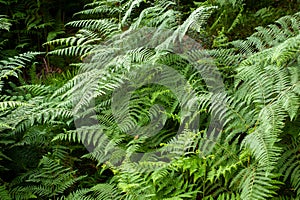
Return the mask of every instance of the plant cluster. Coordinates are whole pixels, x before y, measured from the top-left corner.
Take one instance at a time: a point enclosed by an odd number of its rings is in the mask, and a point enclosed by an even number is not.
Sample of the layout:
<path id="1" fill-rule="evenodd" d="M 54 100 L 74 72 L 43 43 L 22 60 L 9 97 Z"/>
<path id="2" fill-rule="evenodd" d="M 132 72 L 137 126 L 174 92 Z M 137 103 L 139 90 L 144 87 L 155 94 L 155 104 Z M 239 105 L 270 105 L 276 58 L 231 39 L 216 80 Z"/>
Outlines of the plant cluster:
<path id="1" fill-rule="evenodd" d="M 0 64 L 0 199 L 6 200 L 17 199 L 85 199 L 180 200 L 188 199 L 219 200 L 300 199 L 300 130 L 299 126 L 300 80 L 300 15 L 298 1 L 291 1 L 287 4 L 276 1 L 263 0 L 255 6 L 251 0 L 208 0 L 204 1 L 142 0 L 87 1 L 83 9 L 75 14 L 73 19 L 66 24 L 66 29 L 77 31 L 58 38 L 64 28 L 55 28 L 62 23 L 49 19 L 48 1 L 38 1 L 33 4 L 37 10 L 30 10 L 36 14 L 13 11 L 15 15 L 10 19 L 8 14 L 0 15 L 0 33 L 10 34 L 10 30 L 16 30 L 12 20 L 25 19 L 27 30 L 40 36 L 33 51 L 2 58 Z M 36 66 L 40 65 L 36 58 L 43 58 L 45 70 L 49 69 L 51 59 L 67 59 L 73 63 L 63 62 L 61 71 L 38 78 Z M 32 45 L 27 36 L 19 31 L 15 33 L 27 39 L 16 41 L 20 46 Z M 5 38 L 1 37 L 0 47 L 6 49 Z M 31 78 L 20 76 L 23 72 Z M 7 2 L 18 4 L 18 0 Z"/>

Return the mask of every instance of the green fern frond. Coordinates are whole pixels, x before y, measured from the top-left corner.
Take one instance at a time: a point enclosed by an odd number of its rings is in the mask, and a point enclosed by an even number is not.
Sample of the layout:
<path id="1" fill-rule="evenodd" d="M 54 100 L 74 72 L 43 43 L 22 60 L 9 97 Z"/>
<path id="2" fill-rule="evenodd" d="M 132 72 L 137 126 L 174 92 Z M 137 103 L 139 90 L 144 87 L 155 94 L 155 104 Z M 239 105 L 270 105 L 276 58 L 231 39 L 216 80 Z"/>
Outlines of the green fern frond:
<path id="1" fill-rule="evenodd" d="M 215 199 L 217 200 L 241 200 L 241 198 L 239 194 L 237 193 L 233 193 L 227 192 L 229 193 L 223 193 L 218 196 L 219 197 Z M 204 199 L 206 200 L 213 200 L 213 197 L 208 197 L 206 198 Z"/>
<path id="2" fill-rule="evenodd" d="M 12 200 L 11 196 L 10 195 L 8 190 L 7 190 L 5 185 L 1 185 L 0 188 L 0 199 L 3 200 Z"/>
<path id="3" fill-rule="evenodd" d="M 95 6 L 95 7 L 90 9 L 86 9 L 77 13 L 74 14 L 74 16 L 83 15 L 90 15 L 103 14 L 107 14 L 112 15 L 116 14 L 120 12 L 120 9 L 116 7 L 112 7 L 108 5 L 105 5 L 104 2 L 99 2 L 97 3 L 101 5 L 90 4 L 90 6 Z"/>
<path id="4" fill-rule="evenodd" d="M 25 89 L 28 92 L 33 96 L 45 96 L 51 93 L 52 93 L 53 88 L 51 86 L 39 85 L 25 85 L 20 87 L 21 89 Z"/>
<path id="5" fill-rule="evenodd" d="M 20 72 L 20 68 L 22 68 L 26 66 L 36 55 L 41 54 L 38 52 L 26 52 L 28 53 L 21 54 L 13 57 L 6 60 L 1 60 L 0 63 L 0 70 L 1 68 L 0 75 L 0 80 L 4 78 L 8 78 L 8 76 L 18 76 L 17 72 Z"/>
<path id="6" fill-rule="evenodd" d="M 273 52 L 273 55 L 271 55 L 271 63 L 273 63 L 280 67 L 281 67 L 292 61 L 293 59 L 297 59 L 297 57 L 299 57 L 300 36 L 300 34 L 296 36 L 288 39 L 276 47 Z"/>
<path id="7" fill-rule="evenodd" d="M 86 38 L 80 37 L 79 38 L 77 37 L 72 36 L 72 37 L 56 39 L 45 43 L 44 45 L 56 45 L 54 44 L 62 45 L 64 44 L 68 46 L 79 46 L 83 44 L 85 41 L 86 43 Z"/>
<path id="8" fill-rule="evenodd" d="M 246 55 L 249 55 L 255 52 L 264 50 L 268 48 L 276 46 L 287 39 L 291 37 L 293 37 L 299 34 L 299 23 L 300 19 L 299 17 L 299 13 L 297 13 L 292 16 L 287 16 L 283 17 L 276 21 L 281 27 L 275 24 L 269 25 L 268 27 L 264 28 L 260 27 L 256 28 L 257 32 L 252 35 L 253 36 L 248 37 L 246 41 L 235 41 L 231 43 L 237 48 L 240 49 L 242 53 L 246 53 Z M 292 29 L 293 31 L 290 30 Z"/>
<path id="9" fill-rule="evenodd" d="M 55 161 L 46 157 L 42 157 L 40 164 L 40 168 L 35 171 L 26 178 L 27 186 L 18 186 L 21 188 L 16 188 L 11 191 L 15 196 L 21 194 L 17 194 L 22 191 L 22 188 L 28 192 L 37 196 L 35 197 L 44 197 L 46 196 L 55 198 L 58 194 L 61 194 L 78 181 L 84 178 L 84 176 L 75 177 L 76 171 L 71 170 L 71 168 L 67 168 L 63 166 Z M 26 197 L 25 197 L 21 199 L 26 199 Z"/>
<path id="10" fill-rule="evenodd" d="M 135 7 L 139 7 L 139 5 L 143 2 L 145 1 L 142 0 L 132 0 L 128 2 L 124 5 L 129 7 L 128 8 L 126 11 L 125 15 L 124 15 L 121 23 L 124 24 L 125 24 L 125 23 L 130 16 L 132 12 Z"/>
<path id="11" fill-rule="evenodd" d="M 89 46 L 89 45 L 87 46 L 73 46 L 60 49 L 54 50 L 50 52 L 49 53 L 49 54 L 62 56 L 64 55 L 71 56 L 81 56 L 87 53 L 93 49 L 93 46 Z"/>
<path id="12" fill-rule="evenodd" d="M 275 192 L 278 188 L 278 184 L 282 183 L 274 179 L 278 176 L 268 173 L 268 174 L 261 168 L 255 164 L 252 165 L 240 171 L 238 175 L 234 178 L 231 184 L 232 187 L 234 183 L 235 184 L 238 184 L 241 191 L 241 195 L 240 198 L 243 199 L 247 200 L 254 199 L 267 199 L 274 196 L 277 193 Z"/>
<path id="13" fill-rule="evenodd" d="M 117 187 L 112 184 L 97 184 L 91 188 L 85 189 L 81 189 L 74 192 L 65 198 L 63 198 L 61 199 L 68 200 L 113 200 L 122 199 L 122 195 L 123 196 L 121 192 Z"/>
<path id="14" fill-rule="evenodd" d="M 67 25 L 70 26 L 79 28 L 83 28 L 89 30 L 96 31 L 107 37 L 109 35 L 117 33 L 119 31 L 118 26 L 115 22 L 115 20 L 101 19 L 99 20 L 81 20 L 69 22 Z"/>
<path id="15" fill-rule="evenodd" d="M 20 106 L 30 106 L 30 104 L 22 102 L 16 101 L 3 101 L 5 102 L 0 102 L 0 110 L 3 111 L 7 109 L 14 108 Z"/>
<path id="16" fill-rule="evenodd" d="M 142 25 L 148 27 L 158 27 L 163 29 L 172 28 L 176 27 L 178 25 L 177 23 L 177 19 L 176 14 L 178 14 L 179 13 L 170 8 L 175 5 L 175 3 L 171 1 L 158 1 L 154 6 L 150 7 L 147 8 L 142 11 L 139 16 L 131 25 L 129 29 L 130 30 L 134 30 L 138 28 Z"/>
<path id="17" fill-rule="evenodd" d="M 6 17 L 8 16 L 0 15 L 0 29 L 4 29 L 8 31 L 9 31 L 11 25 L 12 25 L 8 19 Z"/>
<path id="18" fill-rule="evenodd" d="M 300 181 L 299 177 L 300 173 L 299 164 L 299 149 L 300 149 L 298 141 L 299 141 L 299 137 L 294 137 L 290 135 L 287 135 L 289 136 L 285 138 L 285 142 L 289 142 L 285 146 L 284 152 L 278 162 L 278 167 L 279 171 L 283 176 L 283 181 L 286 182 L 288 181 L 290 185 L 291 183 L 293 193 L 297 196 L 299 196 L 300 194 Z"/>

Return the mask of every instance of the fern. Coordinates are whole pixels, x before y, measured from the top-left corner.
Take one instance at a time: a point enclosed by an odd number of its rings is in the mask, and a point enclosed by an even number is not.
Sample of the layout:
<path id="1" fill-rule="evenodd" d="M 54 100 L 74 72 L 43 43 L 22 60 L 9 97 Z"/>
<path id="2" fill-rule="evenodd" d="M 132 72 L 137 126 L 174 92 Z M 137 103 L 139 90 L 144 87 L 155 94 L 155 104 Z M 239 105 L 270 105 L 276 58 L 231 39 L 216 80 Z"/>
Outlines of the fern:
<path id="1" fill-rule="evenodd" d="M 5 186 L 6 185 L 1 185 L 0 188 L 1 200 L 11 200 L 12 199 L 9 193 L 9 190 L 8 192 Z"/>
<path id="2" fill-rule="evenodd" d="M 19 93 L 16 97 L 5 96 L 0 104 L 1 134 L 3 138 L 1 145 L 3 163 L 17 160 L 10 172 L 19 173 L 11 183 L 0 186 L 0 193 L 8 199 L 151 199 L 291 199 L 299 195 L 300 188 L 298 163 L 299 107 L 299 13 L 281 18 L 271 25 L 257 28 L 255 33 L 245 39 L 231 42 L 229 36 L 244 19 L 244 1 L 213 1 L 221 8 L 232 8 L 235 13 L 233 22 L 220 28 L 221 21 L 230 15 L 223 10 L 215 22 L 209 17 L 219 8 L 210 5 L 211 1 L 206 1 L 184 18 L 183 8 L 173 1 L 95 1 L 87 5 L 84 10 L 74 15 L 81 18 L 67 24 L 80 30 L 73 36 L 49 41 L 45 44 L 55 48 L 49 54 L 80 57 L 82 62 L 74 64 L 79 72 L 62 86 L 27 85 L 16 88 Z M 0 79 L 17 74 L 19 66 L 24 67 L 32 56 L 26 54 L 2 62 L 1 69 L 7 70 L 0 74 Z M 213 42 L 215 49 L 204 49 L 205 45 L 198 44 L 205 34 L 216 30 L 220 32 Z M 29 31 L 52 25 L 39 21 L 35 17 L 27 19 Z M 28 98 L 19 97 L 28 92 Z M 207 22 L 214 24 L 209 29 Z"/>
<path id="3" fill-rule="evenodd" d="M 64 192 L 67 188 L 71 187 L 74 183 L 84 178 L 83 176 L 79 177 L 75 177 L 75 171 L 73 171 L 69 168 L 65 168 L 55 161 L 50 159 L 46 157 L 42 157 L 40 164 L 40 169 L 39 169 L 28 176 L 26 180 L 28 186 L 14 186 L 17 187 L 11 191 L 15 199 L 27 199 L 26 195 L 22 197 L 22 193 L 19 193 L 24 189 L 28 195 L 29 194 L 33 195 L 37 197 L 39 196 L 44 197 L 42 196 L 54 197 Z"/>
<path id="4" fill-rule="evenodd" d="M 0 80 L 4 78 L 8 78 L 8 76 L 16 76 L 17 78 L 17 72 L 20 72 L 20 68 L 21 68 L 25 67 L 28 62 L 32 60 L 34 56 L 39 54 L 41 53 L 32 52 L 28 52 L 14 57 L 7 60 L 1 60 L 0 63 L 0 67 L 1 71 L 0 76 Z"/>
<path id="5" fill-rule="evenodd" d="M 7 18 L 5 17 L 7 16 L 0 15 L 0 29 L 2 29 L 9 30 L 11 25 L 11 24 Z"/>

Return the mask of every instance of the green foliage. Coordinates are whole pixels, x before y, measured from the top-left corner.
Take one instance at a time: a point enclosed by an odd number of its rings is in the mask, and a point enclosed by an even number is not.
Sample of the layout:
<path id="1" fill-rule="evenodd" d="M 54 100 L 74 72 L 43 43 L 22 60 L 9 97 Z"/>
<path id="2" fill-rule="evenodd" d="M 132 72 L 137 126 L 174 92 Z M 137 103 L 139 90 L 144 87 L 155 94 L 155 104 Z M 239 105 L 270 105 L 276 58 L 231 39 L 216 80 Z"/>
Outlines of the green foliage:
<path id="1" fill-rule="evenodd" d="M 0 15 L 0 29 L 2 29 L 9 30 L 11 25 L 11 24 L 7 18 L 4 18 L 6 17 L 2 15 L 1 17 Z"/>
<path id="2" fill-rule="evenodd" d="M 54 198 L 60 194 L 61 194 L 75 183 L 83 178 L 82 176 L 78 177 L 75 176 L 76 171 L 74 171 L 70 168 L 66 168 L 56 161 L 51 159 L 47 157 L 43 157 L 40 162 L 38 168 L 25 176 L 21 178 L 25 180 L 26 184 L 25 186 L 18 186 L 18 183 L 13 184 L 14 189 L 11 192 L 14 199 L 25 199 L 43 197 L 47 197 Z"/>
<path id="3" fill-rule="evenodd" d="M 281 9 L 264 8 L 266 1 L 252 7 L 248 5 L 248 1 L 209 1 L 195 2 L 196 7 L 189 11 L 184 8 L 184 2 L 172 1 L 98 1 L 88 2 L 84 10 L 75 14 L 76 20 L 67 23 L 67 27 L 74 28 L 77 32 L 64 38 L 57 38 L 62 28 L 56 29 L 48 9 L 41 19 L 39 14 L 48 4 L 42 1 L 24 3 L 33 9 L 27 12 L 15 12 L 13 19 L 25 19 L 27 31 L 37 35 L 41 29 L 45 34 L 39 37 L 38 50 L 43 42 L 49 56 L 74 57 L 75 70 L 65 71 L 60 74 L 48 74 L 44 80 L 34 77 L 37 67 L 34 62 L 29 72 L 32 84 L 19 85 L 12 83 L 10 89 L 2 92 L 0 107 L 0 150 L 0 195 L 2 199 L 150 199 L 156 200 L 215 199 L 219 200 L 240 199 L 297 199 L 300 193 L 299 146 L 299 98 L 300 92 L 299 63 L 300 41 L 299 12 L 289 15 L 280 13 Z M 17 75 L 37 53 L 26 53 L 0 62 L 0 81 Z M 258 16 L 255 24 L 247 25 L 251 21 L 250 16 Z M 7 30 L 9 25 L 0 21 L 3 28 Z M 237 31 L 240 27 L 246 28 L 245 33 Z M 275 23 L 265 26 L 271 18 Z M 27 45 L 19 41 L 22 48 Z M 44 57 L 45 67 L 49 67 Z M 252 26 L 256 27 L 253 34 Z"/>

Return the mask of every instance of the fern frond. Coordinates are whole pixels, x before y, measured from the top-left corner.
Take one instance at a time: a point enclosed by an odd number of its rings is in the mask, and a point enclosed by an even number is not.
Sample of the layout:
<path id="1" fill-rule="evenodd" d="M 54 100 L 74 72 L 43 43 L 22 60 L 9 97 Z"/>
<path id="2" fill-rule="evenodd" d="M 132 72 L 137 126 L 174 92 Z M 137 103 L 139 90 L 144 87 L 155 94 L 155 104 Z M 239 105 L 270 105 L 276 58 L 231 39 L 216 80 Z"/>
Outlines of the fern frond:
<path id="1" fill-rule="evenodd" d="M 3 101 L 5 102 L 0 102 L 0 110 L 3 111 L 7 109 L 14 108 L 20 106 L 30 106 L 30 104 L 22 102 L 16 101 Z"/>
<path id="2" fill-rule="evenodd" d="M 67 25 L 70 26 L 79 28 L 83 28 L 88 30 L 95 31 L 106 37 L 110 37 L 109 36 L 117 33 L 118 31 L 119 33 L 119 28 L 117 24 L 116 25 L 115 20 L 101 19 L 99 20 L 81 20 L 69 22 Z"/>
<path id="3" fill-rule="evenodd" d="M 8 78 L 8 76 L 18 76 L 17 72 L 20 72 L 20 68 L 22 68 L 26 66 L 36 55 L 41 54 L 38 52 L 26 52 L 28 53 L 21 54 L 7 59 L 9 60 L 1 60 L 0 63 L 0 70 L 1 68 L 0 75 L 0 80 L 4 78 Z"/>
<path id="4" fill-rule="evenodd" d="M 124 24 L 125 24 L 125 23 L 130 16 L 132 12 L 135 7 L 139 7 L 139 5 L 144 1 L 142 0 L 132 0 L 128 2 L 124 5 L 129 7 L 126 11 L 125 15 L 124 15 L 121 23 Z"/>
<path id="5" fill-rule="evenodd" d="M 9 31 L 11 25 L 12 25 L 8 19 L 6 17 L 8 16 L 0 15 L 0 29 L 4 29 L 8 31 Z"/>
<path id="6" fill-rule="evenodd" d="M 239 194 L 231 193 L 222 193 L 221 196 L 220 194 L 216 200 L 241 200 L 241 198 Z"/>
<path id="7" fill-rule="evenodd" d="M 262 51 L 268 48 L 276 46 L 284 41 L 289 38 L 298 35 L 300 30 L 299 23 L 300 19 L 298 13 L 297 13 L 292 16 L 285 16 L 276 21 L 279 25 L 273 24 L 265 28 L 260 27 L 256 28 L 257 32 L 252 35 L 253 36 L 248 37 L 246 41 L 235 41 L 231 43 L 242 52 L 248 55 L 258 51 Z"/>
<path id="8" fill-rule="evenodd" d="M 274 196 L 277 193 L 275 192 L 278 188 L 278 184 L 280 184 L 280 182 L 275 180 L 277 176 L 273 174 L 268 173 L 267 175 L 263 169 L 258 166 L 254 164 L 240 171 L 238 175 L 234 178 L 231 184 L 232 187 L 234 183 L 238 184 L 241 191 L 241 195 L 240 198 L 243 199 L 247 200 L 254 199 L 258 199 L 260 200 L 267 199 Z"/>
<path id="9" fill-rule="evenodd" d="M 97 3 L 101 5 L 91 4 L 89 5 L 94 7 L 95 8 L 87 9 L 86 9 L 82 11 L 75 13 L 74 16 L 83 15 L 88 15 L 103 14 L 107 14 L 111 15 L 116 14 L 120 12 L 120 9 L 116 7 L 113 7 L 109 5 L 105 5 L 104 2 L 99 2 Z"/>
<path id="10" fill-rule="evenodd" d="M 54 50 L 50 52 L 49 53 L 49 54 L 62 56 L 64 55 L 71 56 L 81 56 L 87 53 L 93 49 L 93 46 L 89 46 L 89 45 L 87 46 L 73 46 L 60 49 Z"/>
<path id="11" fill-rule="evenodd" d="M 31 94 L 33 95 L 31 96 L 45 96 L 52 92 L 53 88 L 51 86 L 39 85 L 25 85 L 20 87 L 22 89 L 24 89 Z"/>
<path id="12" fill-rule="evenodd" d="M 271 55 L 271 63 L 275 63 L 277 66 L 281 67 L 288 63 L 289 62 L 290 62 L 298 57 L 299 57 L 300 36 L 300 35 L 300 34 L 296 36 L 288 39 L 276 47 L 273 52 L 273 55 Z"/>
<path id="13" fill-rule="evenodd" d="M 50 159 L 46 157 L 42 157 L 40 164 L 40 168 L 36 171 L 33 171 L 33 173 L 27 177 L 26 182 L 27 180 L 27 186 L 13 189 L 12 193 L 17 196 L 19 192 L 23 190 L 21 188 L 26 189 L 28 193 L 30 193 L 40 197 L 48 196 L 49 197 L 54 197 L 61 194 L 78 181 L 84 178 L 84 176 L 75 177 L 76 170 L 74 171 L 61 165 L 55 161 Z"/>
<path id="14" fill-rule="evenodd" d="M 0 199 L 3 200 L 12 200 L 11 196 L 10 195 L 8 190 L 7 190 L 5 185 L 1 185 L 0 188 Z"/>

